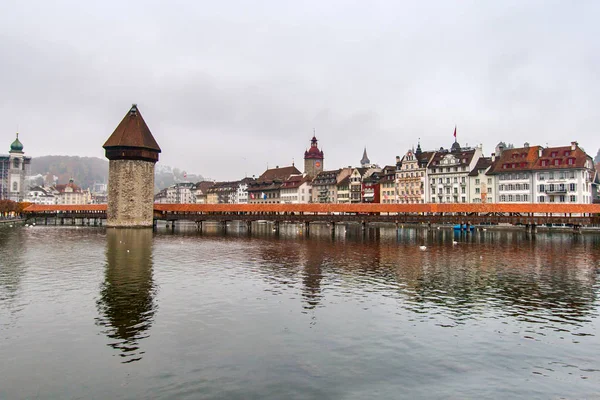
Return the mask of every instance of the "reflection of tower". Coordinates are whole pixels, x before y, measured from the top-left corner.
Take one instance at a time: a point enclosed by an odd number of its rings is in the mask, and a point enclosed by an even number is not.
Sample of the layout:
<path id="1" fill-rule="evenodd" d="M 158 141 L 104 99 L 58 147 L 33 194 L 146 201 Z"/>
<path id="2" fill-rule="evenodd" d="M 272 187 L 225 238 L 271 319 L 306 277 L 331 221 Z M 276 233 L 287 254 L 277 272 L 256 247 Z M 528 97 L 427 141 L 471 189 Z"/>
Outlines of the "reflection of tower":
<path id="1" fill-rule="evenodd" d="M 108 199 L 107 214 L 107 226 L 121 227 L 140 226 L 152 227 L 153 221 L 154 179 L 155 164 L 158 160 L 161 150 L 151 133 L 135 103 L 104 145 L 105 154 L 109 161 Z"/>
<path id="2" fill-rule="evenodd" d="M 97 305 L 100 315 L 97 320 L 98 324 L 106 328 L 104 333 L 112 340 L 109 344 L 113 348 L 121 350 L 121 356 L 128 359 L 123 362 L 132 362 L 140 359 L 143 352 L 139 350 L 139 341 L 147 336 L 153 319 L 156 308 L 154 301 L 155 290 L 152 278 L 152 231 L 144 229 L 108 229 L 107 234 L 107 249 L 106 253 L 107 263 L 104 282 Z"/>
<path id="3" fill-rule="evenodd" d="M 318 173 L 323 171 L 324 153 L 318 149 L 318 141 L 314 135 L 311 141 L 311 146 L 305 153 L 304 158 L 305 162 L 304 169 L 304 173 L 308 176 L 312 177 L 316 177 Z"/>
<path id="4" fill-rule="evenodd" d="M 318 306 L 322 297 L 321 288 L 321 282 L 323 277 L 322 272 L 322 266 L 325 258 L 328 253 L 327 251 L 319 246 L 315 246 L 314 248 L 308 250 L 308 256 L 304 265 L 304 273 L 302 279 L 303 286 L 302 289 L 302 296 L 305 303 L 302 308 L 309 309 L 313 309 Z M 329 243 L 326 247 L 330 247 Z"/>

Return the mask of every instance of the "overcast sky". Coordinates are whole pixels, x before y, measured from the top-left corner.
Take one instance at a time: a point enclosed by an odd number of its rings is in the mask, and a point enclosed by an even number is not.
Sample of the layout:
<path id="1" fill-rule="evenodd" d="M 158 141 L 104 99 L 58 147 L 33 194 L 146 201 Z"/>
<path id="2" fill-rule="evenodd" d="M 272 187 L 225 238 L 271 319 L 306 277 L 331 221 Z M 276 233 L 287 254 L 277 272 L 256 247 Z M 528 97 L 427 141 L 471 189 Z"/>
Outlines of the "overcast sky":
<path id="1" fill-rule="evenodd" d="M 1 153 L 7 153 L 18 126 L 25 153 L 30 156 L 55 155 L 104 156 L 102 146 L 133 103 L 137 104 L 162 150 L 159 163 L 220 180 L 231 180 L 262 173 L 267 166 L 290 165 L 293 159 L 302 171 L 304 153 L 315 130 L 325 157 L 326 170 L 359 163 L 365 145 L 372 163 L 391 164 L 420 138 L 423 150 L 451 146 L 455 123 L 461 145 L 483 144 L 484 155 L 489 155 L 499 140 L 516 144 L 565 145 L 576 139 L 593 157 L 600 146 L 600 1 L 332 1 L 113 1 L 3 0 L 0 6 L 0 125 Z"/>

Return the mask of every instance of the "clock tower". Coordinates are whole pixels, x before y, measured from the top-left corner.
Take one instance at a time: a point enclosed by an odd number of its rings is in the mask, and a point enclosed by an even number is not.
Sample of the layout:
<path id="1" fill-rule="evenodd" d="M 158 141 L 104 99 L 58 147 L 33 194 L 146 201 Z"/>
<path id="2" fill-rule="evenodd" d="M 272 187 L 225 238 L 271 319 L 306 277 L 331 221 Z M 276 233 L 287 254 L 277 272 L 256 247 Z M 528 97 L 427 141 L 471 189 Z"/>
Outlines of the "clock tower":
<path id="1" fill-rule="evenodd" d="M 320 151 L 318 147 L 318 141 L 314 135 L 311 141 L 311 147 L 305 152 L 304 157 L 304 172 L 306 175 L 314 178 L 318 173 L 323 171 L 324 168 L 323 163 L 324 159 L 324 155 L 323 151 Z"/>

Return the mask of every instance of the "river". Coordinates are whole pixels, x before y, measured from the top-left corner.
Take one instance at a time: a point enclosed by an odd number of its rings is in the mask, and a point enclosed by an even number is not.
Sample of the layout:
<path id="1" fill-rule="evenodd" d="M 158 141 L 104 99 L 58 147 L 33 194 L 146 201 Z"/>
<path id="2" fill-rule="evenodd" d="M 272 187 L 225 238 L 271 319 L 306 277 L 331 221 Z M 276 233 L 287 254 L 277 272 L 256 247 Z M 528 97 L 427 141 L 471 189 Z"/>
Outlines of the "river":
<path id="1" fill-rule="evenodd" d="M 0 399 L 99 398 L 264 399 L 467 399 L 599 398 L 600 394 L 600 283 L 600 234 L 540 233 L 533 237 L 519 231 L 480 231 L 472 234 L 387 227 L 374 228 L 363 234 L 359 227 L 339 227 L 333 237 L 326 226 L 313 226 L 307 238 L 299 225 L 283 225 L 278 234 L 267 224 L 259 224 L 249 236 L 242 227 L 233 226 L 225 234 L 216 226 L 206 226 L 202 232 L 191 229 L 128 230 L 70 226 L 0 227 Z"/>

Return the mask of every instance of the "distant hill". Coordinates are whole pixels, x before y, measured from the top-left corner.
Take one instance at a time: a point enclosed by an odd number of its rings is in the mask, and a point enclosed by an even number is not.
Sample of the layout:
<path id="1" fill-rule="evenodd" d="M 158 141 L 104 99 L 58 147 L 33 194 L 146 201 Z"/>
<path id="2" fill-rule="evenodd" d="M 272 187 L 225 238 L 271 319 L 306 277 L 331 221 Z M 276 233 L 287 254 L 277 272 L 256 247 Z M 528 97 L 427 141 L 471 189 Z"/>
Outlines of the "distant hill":
<path id="1" fill-rule="evenodd" d="M 94 183 L 106 183 L 108 180 L 108 160 L 95 157 L 63 156 L 44 156 L 33 158 L 31 164 L 31 178 L 30 185 L 43 184 L 45 176 L 55 180 L 59 183 L 68 183 L 69 179 L 73 178 L 75 184 L 85 189 L 91 188 Z M 177 182 L 189 181 L 190 182 L 197 182 L 205 179 L 199 175 L 189 174 L 177 168 L 157 164 L 155 171 L 155 192 L 156 192 Z"/>

